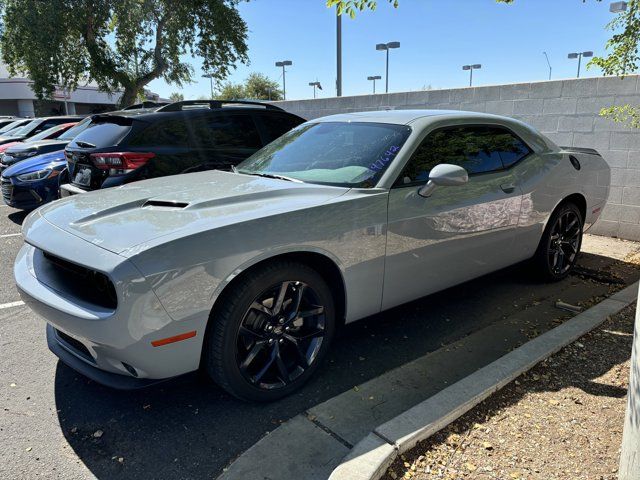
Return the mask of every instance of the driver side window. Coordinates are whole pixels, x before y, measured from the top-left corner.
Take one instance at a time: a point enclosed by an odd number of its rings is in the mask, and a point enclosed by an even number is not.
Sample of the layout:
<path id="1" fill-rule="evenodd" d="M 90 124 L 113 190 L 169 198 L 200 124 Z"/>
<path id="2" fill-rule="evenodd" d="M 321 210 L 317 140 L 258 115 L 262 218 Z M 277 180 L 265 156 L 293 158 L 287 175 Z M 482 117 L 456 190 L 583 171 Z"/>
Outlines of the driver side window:
<path id="1" fill-rule="evenodd" d="M 518 138 L 508 130 L 503 128 L 490 126 L 457 126 L 439 129 L 429 134 L 416 150 L 398 180 L 397 185 L 409 185 L 425 183 L 428 179 L 431 169 L 437 165 L 443 163 L 458 165 L 466 169 L 469 174 L 485 173 L 500 170 L 515 163 L 530 153 L 530 149 Z"/>

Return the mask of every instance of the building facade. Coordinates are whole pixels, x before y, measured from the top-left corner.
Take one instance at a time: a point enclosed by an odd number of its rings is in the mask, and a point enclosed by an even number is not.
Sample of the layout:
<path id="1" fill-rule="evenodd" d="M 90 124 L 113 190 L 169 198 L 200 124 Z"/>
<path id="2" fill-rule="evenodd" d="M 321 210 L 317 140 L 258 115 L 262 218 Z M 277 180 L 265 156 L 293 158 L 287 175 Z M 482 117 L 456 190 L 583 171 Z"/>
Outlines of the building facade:
<path id="1" fill-rule="evenodd" d="M 28 117 L 70 114 L 84 115 L 88 114 L 114 110 L 121 96 L 119 92 L 112 94 L 101 91 L 94 85 L 79 86 L 74 92 L 66 92 L 61 89 L 56 90 L 52 100 L 38 100 L 31 88 L 31 81 L 27 78 L 11 77 L 5 65 L 0 64 L 0 116 L 8 115 L 28 118 Z M 151 92 L 145 92 L 148 100 L 156 101 L 160 100 L 158 95 Z"/>

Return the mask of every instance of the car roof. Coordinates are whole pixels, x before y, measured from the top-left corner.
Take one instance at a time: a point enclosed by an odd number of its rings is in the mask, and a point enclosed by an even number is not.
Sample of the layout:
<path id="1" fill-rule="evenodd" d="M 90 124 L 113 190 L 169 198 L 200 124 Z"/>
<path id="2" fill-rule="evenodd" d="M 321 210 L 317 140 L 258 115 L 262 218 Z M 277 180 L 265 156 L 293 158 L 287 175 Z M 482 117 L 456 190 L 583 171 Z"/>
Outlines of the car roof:
<path id="1" fill-rule="evenodd" d="M 355 112 L 337 114 L 310 120 L 310 122 L 371 122 L 407 125 L 425 117 L 435 117 L 444 116 L 453 117 L 458 119 L 481 120 L 507 120 L 506 118 L 496 115 L 474 112 L 455 110 L 440 110 L 418 109 L 412 109 L 410 110 L 386 110 Z"/>

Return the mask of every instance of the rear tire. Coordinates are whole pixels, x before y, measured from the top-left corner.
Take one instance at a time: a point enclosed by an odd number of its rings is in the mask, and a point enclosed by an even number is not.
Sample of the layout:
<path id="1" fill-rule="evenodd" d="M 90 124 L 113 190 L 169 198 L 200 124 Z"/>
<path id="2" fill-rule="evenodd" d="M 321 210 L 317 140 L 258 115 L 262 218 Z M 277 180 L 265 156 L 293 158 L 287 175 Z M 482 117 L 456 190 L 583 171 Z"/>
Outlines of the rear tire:
<path id="1" fill-rule="evenodd" d="M 321 275 L 307 265 L 290 261 L 277 261 L 255 269 L 238 280 L 224 296 L 220 304 L 212 311 L 204 344 L 203 365 L 210 377 L 225 390 L 236 397 L 247 401 L 264 402 L 273 401 L 290 394 L 302 386 L 316 371 L 326 355 L 335 332 L 335 310 L 332 292 Z"/>
<path id="2" fill-rule="evenodd" d="M 583 218 L 580 210 L 573 202 L 567 202 L 559 206 L 552 214 L 546 227 L 534 258 L 534 264 L 539 275 L 546 281 L 560 281 L 570 274 L 574 267 L 580 251 L 583 231 Z"/>

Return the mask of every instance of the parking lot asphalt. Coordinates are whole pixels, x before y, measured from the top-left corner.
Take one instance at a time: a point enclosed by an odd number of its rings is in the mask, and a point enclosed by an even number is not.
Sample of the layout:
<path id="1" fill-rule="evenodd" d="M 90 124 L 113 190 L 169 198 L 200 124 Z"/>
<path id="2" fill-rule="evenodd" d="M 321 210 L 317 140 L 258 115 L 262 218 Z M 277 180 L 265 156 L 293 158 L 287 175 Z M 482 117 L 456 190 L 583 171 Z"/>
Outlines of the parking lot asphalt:
<path id="1" fill-rule="evenodd" d="M 489 325 L 518 322 L 528 329 L 545 315 L 544 325 L 552 324 L 548 318 L 567 314 L 553 307 L 558 299 L 574 304 L 609 294 L 616 281 L 627 285 L 640 277 L 638 266 L 596 254 L 583 254 L 579 262 L 588 277 L 573 276 L 557 284 L 543 284 L 533 279 L 526 266 L 518 265 L 347 326 L 335 342 L 326 365 L 302 391 L 276 403 L 261 405 L 240 402 L 196 374 L 144 390 L 132 392 L 113 391 L 87 380 L 59 362 L 47 349 L 44 333 L 44 322 L 23 305 L 0 309 L 0 442 L 0 478 L 160 478 L 167 479 L 214 478 L 233 459 L 282 422 L 365 381 L 426 354 L 441 349 Z M 24 215 L 7 207 L 0 207 L 0 305 L 19 300 L 13 281 L 12 262 L 22 242 L 21 236 L 5 236 L 18 233 Z M 588 273 L 598 272 L 605 277 L 594 280 Z"/>

